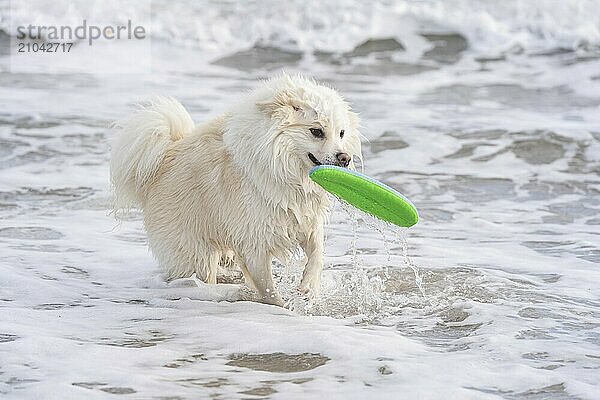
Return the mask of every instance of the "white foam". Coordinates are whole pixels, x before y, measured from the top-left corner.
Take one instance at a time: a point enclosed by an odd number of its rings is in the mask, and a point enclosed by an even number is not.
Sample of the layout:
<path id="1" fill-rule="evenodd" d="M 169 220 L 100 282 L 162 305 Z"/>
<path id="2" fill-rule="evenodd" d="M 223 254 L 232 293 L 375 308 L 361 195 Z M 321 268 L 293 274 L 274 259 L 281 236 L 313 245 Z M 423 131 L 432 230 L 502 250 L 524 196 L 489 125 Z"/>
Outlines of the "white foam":
<path id="1" fill-rule="evenodd" d="M 248 395 L 239 393 L 265 386 L 277 391 L 271 398 L 351 397 L 392 398 L 401 392 L 408 398 L 456 398 L 543 397 L 596 399 L 600 348 L 597 335 L 600 274 L 596 268 L 599 184 L 597 177 L 600 130 L 598 60 L 529 55 L 537 50 L 596 40 L 594 2 L 400 2 L 367 10 L 367 4 L 291 2 L 288 20 L 267 18 L 283 8 L 277 2 L 263 10 L 256 1 L 244 8 L 234 3 L 207 2 L 191 8 L 159 1 L 155 13 L 164 14 L 164 24 L 155 34 L 153 76 L 96 76 L 8 75 L 6 57 L 0 56 L 0 145 L 0 393 L 7 398 L 113 398 L 105 389 L 128 388 L 135 390 L 129 397 L 149 398 L 163 396 L 236 398 Z M 457 30 L 467 36 L 475 54 L 495 53 L 520 43 L 526 51 L 495 62 L 477 62 L 473 57 L 417 75 L 362 73 L 316 62 L 302 63 L 295 69 L 332 82 L 363 117 L 365 172 L 404 192 L 421 212 L 421 222 L 409 230 L 406 248 L 357 219 L 354 224 L 338 206 L 327 229 L 322 297 L 311 303 L 297 293 L 300 267 L 275 265 L 278 284 L 291 310 L 236 299 L 238 286 L 209 287 L 189 279 L 167 284 L 156 278 L 161 273 L 147 249 L 140 214 L 118 225 L 105 211 L 109 204 L 108 162 L 109 122 L 123 117 L 131 103 L 155 92 L 180 98 L 198 123 L 208 119 L 264 75 L 206 65 L 206 61 L 259 43 L 303 51 L 318 48 L 344 51 L 369 38 L 396 34 L 417 59 L 428 44 L 416 36 L 422 23 L 426 29 Z M 278 353 L 319 353 L 331 360 L 316 369 L 293 373 L 258 371 L 226 364 L 232 353 Z M 427 298 L 420 291 L 404 251 L 418 269 L 417 277 Z M 535 164 L 540 153 L 550 161 Z M 517 145 L 531 139 L 535 147 Z M 392 22 L 407 22 L 398 29 Z"/>
<path id="2" fill-rule="evenodd" d="M 407 51 L 420 53 L 428 44 L 417 36 L 421 32 L 457 32 L 466 36 L 473 49 L 481 53 L 494 54 L 511 49 L 522 48 L 529 52 L 541 51 L 559 48 L 578 49 L 584 52 L 600 45 L 600 14 L 595 0 L 583 0 L 559 2 L 553 0 L 496 2 L 477 0 L 416 1 L 408 0 L 391 2 L 385 1 L 370 2 L 320 1 L 293 0 L 284 2 L 274 1 L 248 1 L 243 3 L 214 1 L 203 2 L 154 0 L 153 7 L 152 37 L 179 45 L 186 44 L 202 50 L 207 54 L 223 55 L 258 45 L 290 50 L 310 52 L 314 50 L 341 52 L 352 50 L 355 46 L 369 39 L 395 37 L 408 46 Z M 56 6 L 39 6 L 32 10 L 26 2 L 12 2 L 14 23 L 42 21 L 47 25 L 58 18 L 77 24 L 80 13 L 74 6 L 71 15 L 56 15 Z M 136 16 L 136 10 L 129 2 L 125 7 L 119 0 L 106 0 L 101 7 L 92 9 L 91 19 L 100 24 L 113 24 L 121 22 L 122 16 Z M 8 30 L 8 19 L 2 19 L 0 23 L 2 29 Z M 0 5 L 0 11 L 6 14 L 7 2 Z"/>

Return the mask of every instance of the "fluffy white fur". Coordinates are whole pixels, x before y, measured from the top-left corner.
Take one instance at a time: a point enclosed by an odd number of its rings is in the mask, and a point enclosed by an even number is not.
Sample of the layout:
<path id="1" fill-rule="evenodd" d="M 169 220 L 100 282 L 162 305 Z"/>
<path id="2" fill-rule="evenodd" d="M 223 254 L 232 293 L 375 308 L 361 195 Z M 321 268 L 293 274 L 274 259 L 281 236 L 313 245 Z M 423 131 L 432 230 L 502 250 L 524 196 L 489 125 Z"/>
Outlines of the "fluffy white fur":
<path id="1" fill-rule="evenodd" d="M 325 165 L 339 163 L 337 155 L 344 152 L 356 158 L 362 156 L 357 117 L 336 91 L 304 77 L 283 75 L 264 83 L 223 115 L 197 127 L 183 106 L 174 99 L 165 97 L 156 98 L 136 111 L 121 127 L 113 142 L 111 162 L 111 178 L 115 193 L 116 208 L 141 207 L 151 250 L 167 273 L 167 279 L 196 275 L 206 283 L 215 284 L 219 265 L 225 257 L 231 257 L 243 273 L 247 284 L 255 288 L 262 302 L 281 305 L 282 301 L 275 289 L 271 272 L 272 257 L 287 263 L 293 250 L 300 244 L 306 256 L 303 278 L 299 290 L 312 295 L 318 292 L 323 260 L 323 225 L 329 205 L 327 193 L 309 179 L 308 172 L 315 165 L 309 154 Z M 323 130 L 324 138 L 315 137 L 310 128 Z"/>

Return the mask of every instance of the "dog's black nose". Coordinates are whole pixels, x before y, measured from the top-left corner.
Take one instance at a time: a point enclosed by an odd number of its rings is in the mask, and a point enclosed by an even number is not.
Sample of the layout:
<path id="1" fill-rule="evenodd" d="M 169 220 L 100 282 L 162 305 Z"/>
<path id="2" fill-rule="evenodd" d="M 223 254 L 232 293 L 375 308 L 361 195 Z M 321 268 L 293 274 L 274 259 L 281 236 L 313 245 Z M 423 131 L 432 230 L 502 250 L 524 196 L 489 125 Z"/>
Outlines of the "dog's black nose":
<path id="1" fill-rule="evenodd" d="M 340 166 L 345 167 L 347 167 L 349 164 L 351 160 L 351 156 L 346 153 L 338 153 L 336 156 Z"/>

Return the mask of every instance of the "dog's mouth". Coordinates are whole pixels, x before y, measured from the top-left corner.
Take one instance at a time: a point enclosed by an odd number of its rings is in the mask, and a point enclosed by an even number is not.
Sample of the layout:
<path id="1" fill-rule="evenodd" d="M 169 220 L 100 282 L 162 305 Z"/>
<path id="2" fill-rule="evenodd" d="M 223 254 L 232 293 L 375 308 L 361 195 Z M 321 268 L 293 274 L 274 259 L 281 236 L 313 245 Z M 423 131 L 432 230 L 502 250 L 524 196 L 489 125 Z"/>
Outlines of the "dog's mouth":
<path id="1" fill-rule="evenodd" d="M 308 158 L 317 166 L 322 165 L 322 164 L 312 153 L 308 153 Z"/>

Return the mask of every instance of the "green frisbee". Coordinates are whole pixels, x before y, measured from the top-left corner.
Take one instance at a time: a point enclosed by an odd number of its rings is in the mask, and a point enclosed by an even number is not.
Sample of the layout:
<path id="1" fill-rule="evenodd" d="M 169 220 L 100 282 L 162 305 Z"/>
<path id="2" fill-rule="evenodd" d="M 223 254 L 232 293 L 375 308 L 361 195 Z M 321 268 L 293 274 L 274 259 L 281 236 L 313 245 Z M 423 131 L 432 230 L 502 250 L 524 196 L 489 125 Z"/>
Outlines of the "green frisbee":
<path id="1" fill-rule="evenodd" d="M 320 165 L 313 168 L 309 174 L 310 178 L 330 193 L 360 210 L 387 222 L 403 227 L 409 227 L 415 225 L 418 221 L 418 212 L 414 205 L 400 193 L 386 185 L 372 178 L 360 173 L 340 167 L 331 165 Z"/>

